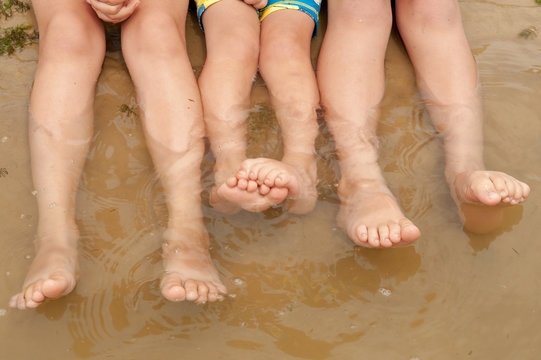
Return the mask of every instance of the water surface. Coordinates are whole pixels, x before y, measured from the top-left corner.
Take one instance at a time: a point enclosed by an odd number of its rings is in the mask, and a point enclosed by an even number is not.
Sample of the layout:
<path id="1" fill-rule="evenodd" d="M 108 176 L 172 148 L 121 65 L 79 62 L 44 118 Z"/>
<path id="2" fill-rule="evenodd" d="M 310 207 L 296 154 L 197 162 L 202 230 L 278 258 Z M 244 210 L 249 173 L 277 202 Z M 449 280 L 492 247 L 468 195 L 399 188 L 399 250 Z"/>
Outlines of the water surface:
<path id="1" fill-rule="evenodd" d="M 489 235 L 472 235 L 463 230 L 443 177 L 443 147 L 416 92 L 411 65 L 395 33 L 390 40 L 386 62 L 387 84 L 379 132 L 381 165 L 388 182 L 406 213 L 422 230 L 422 237 L 412 246 L 397 249 L 373 250 L 355 247 L 334 221 L 338 208 L 336 186 L 338 169 L 332 140 L 322 122 L 318 141 L 320 197 L 315 211 L 305 216 L 290 215 L 278 208 L 259 214 L 220 215 L 208 206 L 208 191 L 212 183 L 212 155 L 207 152 L 203 165 L 203 205 L 206 226 L 211 236 L 213 258 L 231 294 L 218 304 L 169 303 L 161 297 L 157 278 L 161 271 L 160 236 L 167 217 L 162 189 L 156 178 L 144 141 L 138 116 L 120 111 L 121 104 L 136 105 L 134 88 L 118 53 L 108 53 L 96 92 L 95 135 L 78 193 L 77 219 L 81 232 L 80 250 L 81 278 L 73 294 L 32 311 L 17 311 L 6 307 L 11 295 L 18 292 L 33 255 L 32 239 L 36 226 L 37 214 L 30 173 L 27 133 L 27 103 L 37 59 L 37 45 L 0 60 L 0 167 L 7 171 L 0 179 L 0 238 L 4 249 L 0 254 L 0 351 L 1 359 L 155 359 L 159 358 L 292 359 L 536 359 L 541 349 L 541 281 L 539 224 L 541 197 L 541 38 L 520 39 L 518 33 L 532 24 L 541 30 L 541 7 L 529 0 L 460 1 L 467 35 L 479 66 L 483 86 L 486 162 L 491 169 L 505 171 L 531 185 L 533 194 L 525 204 L 508 210 L 503 229 Z M 255 85 L 251 122 L 250 155 L 280 156 L 279 136 L 263 82 L 259 79 Z M 200 71 L 204 60 L 204 40 L 193 16 L 188 22 L 188 44 L 195 71 Z M 34 22 L 31 13 L 3 23 Z M 314 60 L 322 39 L 322 30 L 313 45 Z M 320 30 L 325 28 L 325 13 Z"/>

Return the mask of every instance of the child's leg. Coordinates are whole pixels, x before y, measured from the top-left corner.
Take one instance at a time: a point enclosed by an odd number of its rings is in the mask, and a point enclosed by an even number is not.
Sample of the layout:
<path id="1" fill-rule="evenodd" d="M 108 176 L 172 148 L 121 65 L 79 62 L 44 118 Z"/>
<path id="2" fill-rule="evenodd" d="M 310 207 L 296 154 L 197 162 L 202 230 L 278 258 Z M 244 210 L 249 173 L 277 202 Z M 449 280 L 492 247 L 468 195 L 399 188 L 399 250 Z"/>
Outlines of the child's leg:
<path id="1" fill-rule="evenodd" d="M 277 202 L 281 202 L 288 197 L 288 210 L 295 213 L 306 213 L 313 209 L 317 198 L 316 185 L 317 174 L 314 145 L 318 130 L 316 118 L 316 110 L 319 105 L 319 95 L 315 76 L 310 57 L 310 43 L 315 24 L 310 16 L 298 10 L 282 9 L 270 14 L 263 20 L 261 30 L 260 71 L 267 85 L 280 127 L 281 125 L 284 147 L 284 155 L 282 162 L 270 159 L 250 159 L 243 163 L 240 175 L 272 189 L 277 188 L 287 189 Z"/>
<path id="2" fill-rule="evenodd" d="M 504 173 L 485 170 L 483 160 L 482 114 L 480 101 L 477 69 L 462 27 L 459 8 L 456 0 L 397 0 L 397 20 L 400 32 L 416 71 L 419 86 L 423 94 L 434 125 L 442 133 L 446 155 L 446 165 L 445 174 L 451 190 L 452 197 L 463 212 L 466 227 L 476 231 L 485 232 L 498 225 L 502 210 L 501 207 L 489 207 L 500 204 L 518 204 L 526 199 L 530 190 L 527 185 Z M 481 224 L 476 224 L 476 218 L 482 218 Z M 474 204 L 490 206 L 474 206 Z"/>
<path id="3" fill-rule="evenodd" d="M 200 165 L 204 150 L 204 129 L 200 96 L 192 68 L 187 55 L 185 39 L 185 23 L 188 1 L 162 0 L 158 2 L 142 2 L 137 11 L 122 25 L 122 47 L 126 62 L 135 85 L 143 115 L 143 127 L 149 149 L 166 194 L 169 217 L 167 229 L 164 234 L 163 257 L 165 271 L 160 285 L 163 296 L 172 301 L 188 300 L 202 303 L 215 300 L 226 291 L 211 260 L 209 252 L 209 238 L 203 223 L 200 200 Z"/>
<path id="4" fill-rule="evenodd" d="M 50 1 L 34 0 L 33 4 L 40 32 L 39 61 L 30 101 L 30 121 L 29 130 L 33 180 L 37 196 L 39 216 L 35 245 L 37 252 L 24 282 L 23 291 L 11 298 L 10 306 L 22 309 L 36 307 L 48 298 L 56 298 L 67 294 L 74 288 L 78 274 L 77 250 L 78 232 L 75 222 L 75 198 L 79 180 L 92 134 L 94 89 L 101 67 L 105 50 L 105 43 L 103 26 L 86 2 L 66 0 Z"/>
<path id="5" fill-rule="evenodd" d="M 258 211 L 269 207 L 273 201 L 257 192 L 257 183 L 251 182 L 249 189 L 247 181 L 238 182 L 234 175 L 246 157 L 246 120 L 249 112 L 252 83 L 257 70 L 257 64 L 259 52 L 259 21 L 255 8 L 237 0 L 222 0 L 206 9 L 202 15 L 207 47 L 207 57 L 199 79 L 207 133 L 216 160 L 215 171 L 215 185 L 210 194 L 210 202 L 213 207 L 222 212 L 233 213 L 243 208 L 247 210 Z"/>
<path id="6" fill-rule="evenodd" d="M 341 201 L 338 222 L 356 244 L 364 246 L 385 247 L 410 243 L 419 237 L 420 232 L 403 214 L 387 186 L 377 163 L 377 146 L 376 129 L 378 117 L 378 107 L 384 91 L 384 57 L 392 22 L 391 9 L 388 1 L 377 0 L 367 1 L 329 1 L 329 13 L 328 26 L 318 63 L 318 79 L 327 123 L 336 143 L 342 177 L 338 190 Z"/>

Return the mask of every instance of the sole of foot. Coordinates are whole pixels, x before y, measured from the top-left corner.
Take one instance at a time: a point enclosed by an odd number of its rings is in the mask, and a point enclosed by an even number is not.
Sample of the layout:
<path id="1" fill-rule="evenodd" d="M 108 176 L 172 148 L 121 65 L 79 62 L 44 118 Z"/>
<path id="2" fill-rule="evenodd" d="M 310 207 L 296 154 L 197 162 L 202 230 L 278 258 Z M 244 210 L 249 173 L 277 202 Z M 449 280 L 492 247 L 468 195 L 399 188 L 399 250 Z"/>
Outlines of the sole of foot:
<path id="1" fill-rule="evenodd" d="M 236 175 L 239 182 L 242 186 L 247 181 L 247 189 L 250 190 L 256 186 L 260 195 L 264 195 L 274 204 L 278 204 L 286 201 L 287 210 L 292 213 L 299 214 L 304 214 L 310 212 L 315 206 L 317 198 L 315 162 L 313 158 L 304 159 L 305 164 L 300 164 L 296 166 L 278 160 L 263 158 L 245 160 Z"/>

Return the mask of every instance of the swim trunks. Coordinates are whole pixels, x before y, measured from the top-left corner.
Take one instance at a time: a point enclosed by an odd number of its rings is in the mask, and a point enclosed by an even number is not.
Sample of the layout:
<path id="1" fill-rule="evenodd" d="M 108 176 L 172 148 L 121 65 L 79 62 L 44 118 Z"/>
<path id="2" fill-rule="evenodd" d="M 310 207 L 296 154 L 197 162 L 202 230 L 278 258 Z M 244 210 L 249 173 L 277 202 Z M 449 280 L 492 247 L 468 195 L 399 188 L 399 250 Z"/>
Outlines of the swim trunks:
<path id="1" fill-rule="evenodd" d="M 260 22 L 261 21 L 270 14 L 278 10 L 287 9 L 291 9 L 301 11 L 307 14 L 314 20 L 315 24 L 313 35 L 315 37 L 317 30 L 321 5 L 321 0 L 269 0 L 265 8 L 258 10 Z M 200 26 L 203 29 L 201 18 L 204 11 L 212 5 L 222 0 L 195 0 L 197 9 L 197 14 Z"/>
<path id="2" fill-rule="evenodd" d="M 307 14 L 314 20 L 315 26 L 313 34 L 313 37 L 315 37 L 317 33 L 317 29 L 319 20 L 319 14 L 321 6 L 321 0 L 268 0 L 267 6 L 259 11 L 259 17 L 260 21 L 263 21 L 265 17 L 274 12 L 278 10 L 287 9 L 298 10 Z"/>
<path id="3" fill-rule="evenodd" d="M 195 0 L 197 11 L 198 20 L 200 25 L 201 29 L 203 29 L 203 27 L 201 18 L 204 11 L 212 5 L 222 0 Z"/>

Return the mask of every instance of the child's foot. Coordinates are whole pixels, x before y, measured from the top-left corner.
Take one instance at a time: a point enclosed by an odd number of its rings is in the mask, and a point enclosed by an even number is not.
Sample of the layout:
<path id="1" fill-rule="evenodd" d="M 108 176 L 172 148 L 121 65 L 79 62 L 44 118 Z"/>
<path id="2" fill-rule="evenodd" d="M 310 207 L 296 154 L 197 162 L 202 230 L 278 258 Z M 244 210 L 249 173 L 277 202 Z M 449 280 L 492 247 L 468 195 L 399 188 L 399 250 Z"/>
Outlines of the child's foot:
<path id="1" fill-rule="evenodd" d="M 315 161 L 312 157 L 307 163 L 297 166 L 276 160 L 263 158 L 245 160 L 237 174 L 238 183 L 244 185 L 245 181 L 248 185 L 248 192 L 251 184 L 256 184 L 260 195 L 264 196 L 272 203 L 277 204 L 281 203 L 287 199 L 287 210 L 292 213 L 301 214 L 307 213 L 314 208 L 317 198 Z"/>
<path id="2" fill-rule="evenodd" d="M 255 181 L 237 175 L 229 177 L 222 185 L 217 188 L 213 197 L 211 203 L 217 210 L 226 213 L 234 213 L 241 209 L 253 212 L 260 212 L 265 210 L 274 205 L 281 203 L 287 196 L 288 192 L 287 188 L 269 187 L 264 184 L 259 184 Z"/>
<path id="3" fill-rule="evenodd" d="M 23 310 L 37 307 L 47 299 L 55 299 L 68 294 L 74 289 L 78 275 L 78 265 L 76 248 L 45 246 L 40 247 L 31 265 L 25 280 L 22 291 L 12 297 L 9 303 L 10 307 Z"/>
<path id="4" fill-rule="evenodd" d="M 198 303 L 214 302 L 227 293 L 227 291 L 220 279 L 217 270 L 212 262 L 208 249 L 208 241 L 207 234 L 203 232 L 197 234 L 193 232 L 182 234 L 169 229 L 164 234 L 163 255 L 164 269 L 164 273 L 161 280 L 161 291 L 163 296 L 170 301 L 181 301 L 186 300 Z"/>
<path id="5" fill-rule="evenodd" d="M 420 230 L 408 219 L 404 216 L 395 199 L 384 183 L 377 181 L 371 181 L 365 184 L 359 183 L 348 186 L 345 182 L 341 182 L 338 191 L 341 200 L 341 204 L 337 219 L 339 226 L 346 231 L 350 238 L 355 244 L 366 247 L 387 247 L 407 245 L 420 237 Z"/>
<path id="6" fill-rule="evenodd" d="M 503 206 L 508 205 L 516 205 L 522 203 L 529 196 L 530 190 L 528 185 L 502 172 L 490 171 L 471 171 L 461 173 L 455 176 L 451 187 L 451 194 L 457 205 L 461 210 L 465 227 L 471 231 L 479 233 L 484 233 L 492 231 L 501 225 Z"/>

